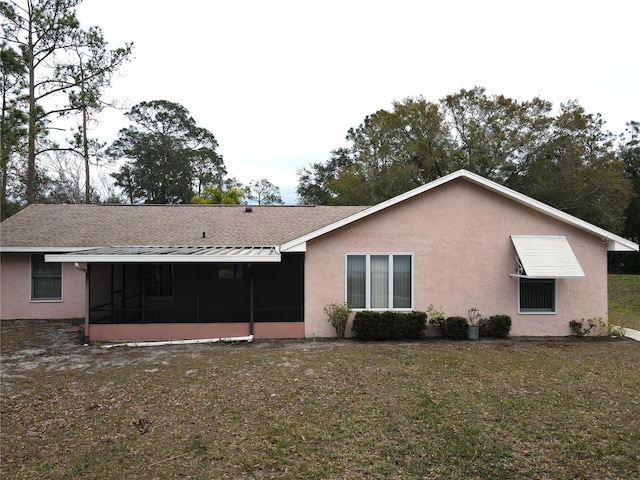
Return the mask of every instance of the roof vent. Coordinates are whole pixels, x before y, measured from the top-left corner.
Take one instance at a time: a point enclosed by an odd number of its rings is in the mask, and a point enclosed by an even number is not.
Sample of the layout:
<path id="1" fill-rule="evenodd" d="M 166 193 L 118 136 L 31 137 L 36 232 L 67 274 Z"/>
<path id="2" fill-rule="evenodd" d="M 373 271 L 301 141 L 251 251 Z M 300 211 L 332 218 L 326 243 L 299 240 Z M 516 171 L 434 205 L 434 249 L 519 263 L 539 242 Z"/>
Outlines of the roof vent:
<path id="1" fill-rule="evenodd" d="M 252 212 L 252 206 L 245 206 L 245 213 L 249 213 Z"/>

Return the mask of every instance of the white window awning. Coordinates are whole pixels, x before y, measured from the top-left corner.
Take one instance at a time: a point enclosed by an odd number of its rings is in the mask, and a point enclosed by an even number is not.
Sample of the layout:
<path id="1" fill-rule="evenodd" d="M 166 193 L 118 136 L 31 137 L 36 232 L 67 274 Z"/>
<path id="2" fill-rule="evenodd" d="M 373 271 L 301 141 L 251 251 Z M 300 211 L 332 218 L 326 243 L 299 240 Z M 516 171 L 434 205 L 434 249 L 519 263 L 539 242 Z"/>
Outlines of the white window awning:
<path id="1" fill-rule="evenodd" d="M 512 276 L 531 278 L 576 278 L 585 277 L 584 272 L 565 236 L 517 235 L 512 235 L 511 239 L 516 250 L 519 270 L 518 274 Z"/>
<path id="2" fill-rule="evenodd" d="M 276 246 L 229 247 L 209 246 L 126 246 L 122 247 L 102 247 L 76 251 L 63 254 L 45 254 L 45 261 L 50 262 L 116 263 L 251 263 L 272 262 L 276 263 L 281 261 L 281 254 Z"/>

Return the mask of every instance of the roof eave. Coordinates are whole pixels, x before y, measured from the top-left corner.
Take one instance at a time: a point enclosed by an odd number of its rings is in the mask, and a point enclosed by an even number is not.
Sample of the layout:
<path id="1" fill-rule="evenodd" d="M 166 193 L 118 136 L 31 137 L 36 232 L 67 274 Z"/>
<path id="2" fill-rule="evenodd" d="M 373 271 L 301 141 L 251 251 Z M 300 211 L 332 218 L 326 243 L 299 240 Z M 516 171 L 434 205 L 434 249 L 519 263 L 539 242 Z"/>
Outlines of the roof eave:
<path id="1" fill-rule="evenodd" d="M 281 254 L 274 254 L 262 256 L 232 255 L 217 256 L 197 255 L 94 255 L 52 254 L 45 254 L 45 262 L 82 263 L 277 263 L 281 262 Z"/>
<path id="2" fill-rule="evenodd" d="M 71 252 L 91 249 L 96 247 L 63 247 L 41 246 L 0 246 L 0 253 L 58 253 Z"/>
<path id="3" fill-rule="evenodd" d="M 99 247 L 87 250 L 45 255 L 45 262 L 110 263 L 277 263 L 282 260 L 277 246 L 260 246 L 240 247 L 208 246 L 113 246 L 111 247 Z"/>

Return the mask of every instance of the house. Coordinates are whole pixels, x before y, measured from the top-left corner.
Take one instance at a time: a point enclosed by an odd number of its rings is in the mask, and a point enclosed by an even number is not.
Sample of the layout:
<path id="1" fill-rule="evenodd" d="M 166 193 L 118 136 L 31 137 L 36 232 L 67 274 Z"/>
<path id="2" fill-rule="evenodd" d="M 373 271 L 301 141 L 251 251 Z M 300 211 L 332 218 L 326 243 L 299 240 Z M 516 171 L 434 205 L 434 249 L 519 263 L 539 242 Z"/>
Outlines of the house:
<path id="1" fill-rule="evenodd" d="M 156 340 L 209 338 L 253 335 L 258 338 L 334 337 L 322 308 L 329 303 L 347 301 L 356 309 L 411 311 L 425 309 L 431 303 L 449 315 L 464 315 L 473 306 L 486 315 L 505 314 L 512 318 L 512 335 L 569 335 L 569 320 L 607 316 L 607 251 L 638 251 L 637 244 L 469 172 L 461 170 L 372 207 L 196 205 L 31 205 L 1 224 L 1 318 L 85 318 L 85 333 L 90 340 Z"/>

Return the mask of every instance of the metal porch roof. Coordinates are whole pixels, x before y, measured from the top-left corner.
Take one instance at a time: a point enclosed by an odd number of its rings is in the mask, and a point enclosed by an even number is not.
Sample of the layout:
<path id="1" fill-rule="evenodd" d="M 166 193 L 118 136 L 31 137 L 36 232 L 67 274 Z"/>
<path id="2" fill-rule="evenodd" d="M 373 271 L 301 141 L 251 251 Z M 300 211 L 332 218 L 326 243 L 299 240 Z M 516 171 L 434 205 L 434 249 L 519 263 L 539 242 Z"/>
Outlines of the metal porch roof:
<path id="1" fill-rule="evenodd" d="M 63 254 L 46 254 L 45 260 L 49 262 L 75 262 L 100 263 L 235 263 L 281 262 L 281 256 L 277 247 L 271 246 L 229 247 L 217 246 L 125 246 L 121 247 L 103 247 L 76 251 Z"/>
<path id="2" fill-rule="evenodd" d="M 524 271 L 522 276 L 529 278 L 576 278 L 585 277 L 584 272 L 568 242 L 565 236 L 516 235 L 512 235 L 511 239 L 516 250 L 520 265 Z"/>

